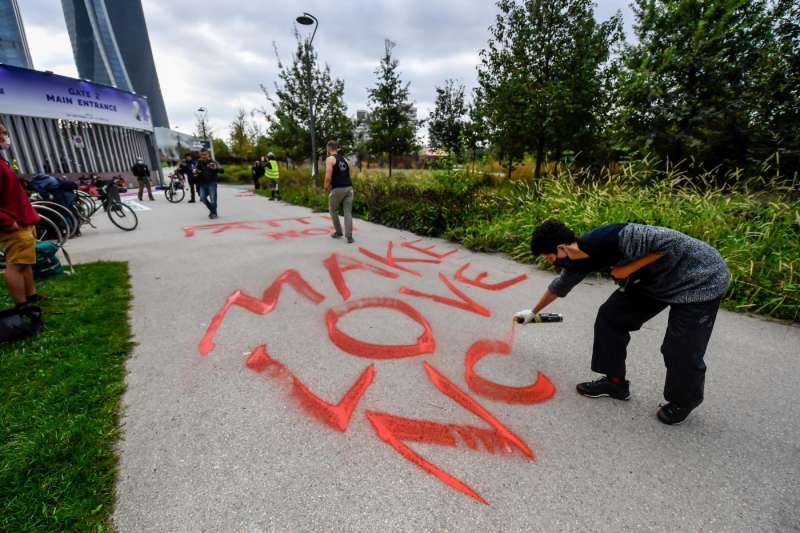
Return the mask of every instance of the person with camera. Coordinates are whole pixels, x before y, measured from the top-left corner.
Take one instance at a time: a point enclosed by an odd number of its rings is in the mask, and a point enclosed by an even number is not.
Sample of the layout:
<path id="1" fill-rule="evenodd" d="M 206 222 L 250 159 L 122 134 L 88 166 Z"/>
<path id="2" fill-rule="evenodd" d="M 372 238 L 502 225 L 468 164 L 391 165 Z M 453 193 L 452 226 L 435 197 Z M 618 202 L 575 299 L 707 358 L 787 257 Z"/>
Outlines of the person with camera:
<path id="1" fill-rule="evenodd" d="M 595 381 L 581 383 L 576 386 L 580 395 L 595 398 L 604 396 L 627 401 L 630 396 L 625 363 L 630 334 L 669 306 L 668 326 L 661 348 L 666 368 L 664 395 L 667 402 L 657 412 L 658 419 L 665 424 L 679 424 L 703 401 L 706 368 L 704 357 L 721 300 L 727 289 L 730 277 L 726 263 L 717 250 L 704 242 L 668 228 L 630 223 L 610 224 L 598 227 L 578 237 L 564 224 L 556 220 L 547 220 L 534 230 L 531 240 L 531 251 L 534 256 L 542 256 L 562 270 L 560 276 L 552 281 L 533 309 L 520 312 L 515 317 L 524 322 L 533 321 L 539 312 L 559 297 L 564 297 L 591 272 L 608 271 L 620 286 L 599 309 L 594 327 L 594 341 L 591 369 L 604 376 Z"/>
<path id="2" fill-rule="evenodd" d="M 30 320 L 33 332 L 37 333 L 43 326 L 41 309 L 36 305 L 43 299 L 36 292 L 32 266 L 36 263 L 36 241 L 35 226 L 40 220 L 12 167 L 1 152 L 0 153 L 0 249 L 4 251 L 6 265 L 5 280 L 8 290 L 19 314 L 25 316 Z M 0 151 L 9 151 L 11 143 L 9 135 L 4 126 L 0 122 Z"/>
<path id="3" fill-rule="evenodd" d="M 209 218 L 214 219 L 218 218 L 218 174 L 224 171 L 218 162 L 210 158 L 209 151 L 204 148 L 200 153 L 200 159 L 194 169 L 195 181 L 197 184 L 200 201 L 204 203 L 209 210 Z"/>

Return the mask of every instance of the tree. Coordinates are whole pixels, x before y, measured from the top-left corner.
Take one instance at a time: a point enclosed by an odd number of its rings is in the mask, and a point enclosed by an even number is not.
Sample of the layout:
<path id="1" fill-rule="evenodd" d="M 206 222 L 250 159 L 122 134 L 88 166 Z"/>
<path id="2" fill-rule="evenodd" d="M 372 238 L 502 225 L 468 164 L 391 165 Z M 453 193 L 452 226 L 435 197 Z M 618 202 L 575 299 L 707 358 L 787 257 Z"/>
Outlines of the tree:
<path id="1" fill-rule="evenodd" d="M 465 88 L 463 84 L 457 84 L 451 79 L 445 81 L 444 87 L 436 87 L 437 96 L 434 109 L 428 120 L 428 126 L 429 146 L 434 149 L 445 149 L 451 157 L 460 158 L 462 150 L 462 136 L 464 132 L 465 122 L 464 117 L 467 111 L 464 96 Z"/>
<path id="2" fill-rule="evenodd" d="M 219 160 L 227 160 L 231 158 L 231 152 L 229 148 L 223 139 L 217 138 L 212 138 L 212 145 L 215 158 Z"/>
<path id="3" fill-rule="evenodd" d="M 370 133 L 369 145 L 371 153 L 388 155 L 390 178 L 392 174 L 393 156 L 411 153 L 416 147 L 416 132 L 418 123 L 415 116 L 415 108 L 410 100 L 409 83 L 403 84 L 397 71 L 398 61 L 392 58 L 391 51 L 395 44 L 387 39 L 385 43 L 385 54 L 375 74 L 379 77 L 376 85 L 368 91 L 371 120 L 369 129 Z"/>
<path id="4" fill-rule="evenodd" d="M 303 161 L 311 150 L 309 102 L 314 106 L 317 144 L 317 156 L 311 165 L 316 165 L 319 157 L 324 156 L 326 140 L 337 139 L 343 154 L 351 149 L 353 141 L 353 125 L 347 114 L 347 109 L 344 99 L 344 81 L 332 77 L 328 64 L 321 70 L 317 64 L 317 55 L 308 41 L 302 40 L 296 31 L 297 47 L 291 64 L 286 65 L 281 62 L 276 48 L 275 53 L 278 60 L 279 81 L 275 83 L 274 92 L 270 93 L 262 84 L 261 88 L 273 112 L 266 109 L 260 110 L 268 122 L 268 133 L 274 145 L 282 150 L 289 159 Z M 312 90 L 309 98 L 309 80 Z M 309 65 L 311 74 L 309 79 Z"/>
<path id="5" fill-rule="evenodd" d="M 194 136 L 203 139 L 212 139 L 213 135 L 213 127 L 209 124 L 207 113 L 204 108 L 202 111 L 198 110 L 195 114 L 196 121 L 195 125 Z"/>
<path id="6" fill-rule="evenodd" d="M 478 114 L 486 121 L 488 133 L 500 158 L 508 163 L 509 177 L 515 162 L 522 160 L 527 150 L 535 153 L 534 180 L 539 178 L 544 157 L 548 151 L 560 152 L 563 148 L 597 129 L 597 109 L 601 104 L 602 86 L 600 72 L 615 42 L 622 38 L 620 13 L 606 22 L 598 23 L 594 17 L 594 3 L 590 0 L 498 0 L 499 11 L 487 46 L 481 53 L 479 69 L 479 88 L 476 94 Z"/>
<path id="7" fill-rule="evenodd" d="M 780 33 L 781 7 L 797 2 L 777 2 L 778 6 L 774 12 L 768 0 L 636 0 L 633 5 L 636 18 L 635 33 L 639 42 L 626 50 L 620 90 L 624 105 L 621 113 L 625 138 L 630 143 L 673 163 L 690 159 L 704 169 L 719 168 L 723 171 L 745 167 L 769 157 L 763 151 L 778 149 L 784 141 L 786 130 L 781 127 L 784 121 L 793 117 L 796 127 L 798 106 L 797 33 L 793 44 L 785 48 Z M 785 76 L 791 75 L 792 47 L 795 60 L 794 81 Z M 770 140 L 772 127 L 784 140 Z M 797 30 L 797 18 L 785 20 Z"/>
<path id="8" fill-rule="evenodd" d="M 258 135 L 257 129 L 248 119 L 248 113 L 242 108 L 240 108 L 230 126 L 229 147 L 234 157 L 240 160 L 248 160 L 253 159 L 255 152 L 255 142 Z"/>

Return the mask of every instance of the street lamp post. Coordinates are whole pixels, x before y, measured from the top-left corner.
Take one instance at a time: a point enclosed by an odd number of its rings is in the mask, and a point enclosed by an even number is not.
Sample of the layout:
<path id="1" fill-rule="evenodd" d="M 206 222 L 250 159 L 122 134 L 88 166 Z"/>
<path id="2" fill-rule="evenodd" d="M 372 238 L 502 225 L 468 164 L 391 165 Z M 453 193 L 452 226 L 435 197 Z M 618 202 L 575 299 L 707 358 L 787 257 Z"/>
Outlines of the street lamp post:
<path id="1" fill-rule="evenodd" d="M 208 110 L 204 107 L 200 107 L 197 109 L 198 115 L 197 117 L 199 121 L 202 131 L 203 139 L 208 145 L 208 149 L 211 155 L 211 158 L 214 160 L 215 156 L 213 148 L 213 144 L 209 142 L 207 128 L 207 122 Z"/>
<path id="2" fill-rule="evenodd" d="M 317 182 L 317 157 L 316 146 L 315 123 L 315 114 L 313 102 L 312 72 L 311 65 L 311 52 L 315 35 L 317 30 L 318 24 L 317 18 L 308 13 L 304 12 L 303 15 L 296 18 L 297 22 L 302 25 L 314 25 L 314 29 L 311 37 L 306 55 L 307 83 L 307 91 L 309 106 L 309 124 L 311 132 L 311 153 L 312 179 Z"/>

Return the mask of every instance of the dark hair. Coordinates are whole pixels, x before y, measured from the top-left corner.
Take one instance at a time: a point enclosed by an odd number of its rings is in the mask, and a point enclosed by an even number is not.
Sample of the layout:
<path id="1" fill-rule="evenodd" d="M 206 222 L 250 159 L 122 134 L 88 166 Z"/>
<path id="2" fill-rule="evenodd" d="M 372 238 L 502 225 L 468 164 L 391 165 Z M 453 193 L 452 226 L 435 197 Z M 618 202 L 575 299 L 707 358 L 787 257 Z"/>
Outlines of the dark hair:
<path id="1" fill-rule="evenodd" d="M 531 238 L 531 251 L 534 256 L 556 253 L 558 245 L 565 244 L 570 244 L 577 241 L 575 233 L 562 223 L 554 219 L 550 219 L 540 224 L 534 231 Z"/>
<path id="2" fill-rule="evenodd" d="M 328 140 L 327 147 L 329 149 L 338 150 L 338 142 L 335 140 L 330 140 L 329 142 Z"/>

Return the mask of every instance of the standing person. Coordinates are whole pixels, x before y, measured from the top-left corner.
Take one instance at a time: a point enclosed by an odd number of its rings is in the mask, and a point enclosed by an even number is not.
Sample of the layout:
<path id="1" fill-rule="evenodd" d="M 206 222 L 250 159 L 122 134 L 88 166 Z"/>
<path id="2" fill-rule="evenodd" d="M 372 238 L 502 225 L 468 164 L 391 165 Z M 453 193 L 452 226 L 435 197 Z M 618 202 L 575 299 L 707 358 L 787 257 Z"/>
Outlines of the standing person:
<path id="1" fill-rule="evenodd" d="M 155 200 L 154 199 L 152 192 L 150 180 L 150 170 L 141 157 L 138 157 L 136 162 L 131 169 L 131 173 L 138 179 L 138 197 L 139 201 L 143 201 L 143 195 L 144 189 L 146 186 L 150 202 Z"/>
<path id="2" fill-rule="evenodd" d="M 273 201 L 277 199 L 280 200 L 280 195 L 279 184 L 280 174 L 278 162 L 272 152 L 268 152 L 267 157 L 265 172 L 271 191 L 271 195 L 270 200 Z"/>
<path id="3" fill-rule="evenodd" d="M 353 243 L 353 183 L 350 177 L 350 166 L 345 158 L 339 155 L 339 144 L 335 141 L 328 141 L 328 157 L 325 161 L 325 190 L 328 194 L 328 209 L 330 213 L 334 231 L 331 235 L 334 239 L 342 238 L 342 227 L 339 223 L 339 206 L 342 206 L 344 213 L 344 233 L 348 243 Z"/>
<path id="4" fill-rule="evenodd" d="M 178 171 L 185 176 L 190 192 L 190 199 L 187 203 L 195 203 L 195 184 L 194 169 L 197 161 L 193 158 L 191 153 L 187 152 L 184 156 L 183 160 L 179 166 Z"/>
<path id="5" fill-rule="evenodd" d="M 217 208 L 218 194 L 217 196 L 218 174 L 223 171 L 222 167 L 216 161 L 211 159 L 208 149 L 203 148 L 200 153 L 200 158 L 195 168 L 195 180 L 198 185 L 198 192 L 201 202 L 203 202 L 209 210 L 209 218 L 214 219 L 218 218 Z"/>
<path id="6" fill-rule="evenodd" d="M 532 310 L 517 313 L 517 317 L 527 322 L 558 297 L 564 297 L 592 271 L 610 270 L 611 276 L 621 285 L 599 309 L 594 328 L 594 341 L 591 369 L 603 375 L 599 380 L 577 384 L 578 394 L 593 398 L 605 396 L 621 400 L 630 399 L 625 363 L 630 334 L 666 308 L 670 307 L 667 330 L 661 348 L 666 368 L 664 396 L 667 401 L 657 412 L 658 419 L 665 424 L 680 424 L 703 400 L 706 368 L 704 357 L 721 300 L 728 287 L 729 273 L 725 262 L 717 250 L 706 243 L 671 229 L 647 225 L 618 223 L 598 227 L 578 237 L 560 221 L 548 220 L 535 229 L 530 243 L 533 256 L 543 255 L 550 263 L 562 268 L 560 276 L 553 281 Z"/>
<path id="7" fill-rule="evenodd" d="M 28 317 L 31 321 L 35 332 L 40 331 L 43 325 L 41 309 L 36 305 L 42 299 L 36 292 L 32 267 L 36 262 L 35 245 L 36 241 L 35 226 L 40 220 L 12 167 L 0 152 L 0 245 L 5 255 L 6 268 L 5 275 L 6 285 L 19 313 Z M 0 122 L 0 150 L 7 151 L 11 143 L 6 128 Z"/>
<path id="8" fill-rule="evenodd" d="M 263 160 L 257 159 L 253 164 L 251 168 L 252 175 L 254 186 L 254 191 L 259 190 L 259 182 L 260 178 L 264 177 L 265 173 L 265 164 Z"/>

